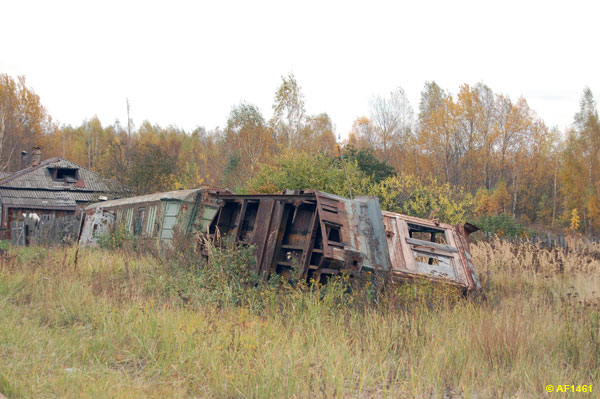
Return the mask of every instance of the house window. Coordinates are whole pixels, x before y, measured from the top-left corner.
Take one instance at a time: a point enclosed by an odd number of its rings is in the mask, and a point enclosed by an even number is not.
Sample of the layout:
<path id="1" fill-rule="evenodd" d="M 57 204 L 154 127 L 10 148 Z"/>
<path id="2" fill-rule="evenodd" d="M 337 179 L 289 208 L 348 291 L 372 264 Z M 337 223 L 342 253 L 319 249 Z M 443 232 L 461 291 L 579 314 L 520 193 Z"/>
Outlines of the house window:
<path id="1" fill-rule="evenodd" d="M 55 169 L 49 169 L 52 176 L 53 180 L 57 181 L 72 182 L 78 182 L 78 169 L 70 168 L 57 168 Z"/>

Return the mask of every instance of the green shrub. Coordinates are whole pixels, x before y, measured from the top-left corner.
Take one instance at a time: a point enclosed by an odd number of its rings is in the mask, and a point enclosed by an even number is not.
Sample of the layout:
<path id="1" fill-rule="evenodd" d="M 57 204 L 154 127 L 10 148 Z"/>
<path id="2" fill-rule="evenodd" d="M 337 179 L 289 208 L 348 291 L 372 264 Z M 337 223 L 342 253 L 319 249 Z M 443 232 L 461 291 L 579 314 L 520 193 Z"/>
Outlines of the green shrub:
<path id="1" fill-rule="evenodd" d="M 202 255 L 196 246 L 190 245 L 183 248 L 177 245 L 164 249 L 161 256 L 169 271 L 172 280 L 165 288 L 169 296 L 177 296 L 185 303 L 196 305 L 211 304 L 219 306 L 223 306 L 247 304 L 250 300 L 248 296 L 252 294 L 252 290 L 260 283 L 260 278 L 255 272 L 255 260 L 252 247 L 239 247 L 230 240 L 224 240 L 216 245 L 206 239 L 202 248 L 208 252 L 208 257 Z"/>
<path id="2" fill-rule="evenodd" d="M 269 193 L 276 193 L 286 189 L 312 189 L 347 197 L 349 194 L 344 170 L 338 158 L 329 157 L 323 154 L 292 154 L 283 155 L 275 165 L 262 165 L 257 174 L 247 185 L 244 191 L 248 192 Z M 356 160 L 346 160 L 345 165 L 353 195 L 361 195 L 366 193 L 371 183 L 371 178 L 360 170 Z"/>
<path id="3" fill-rule="evenodd" d="M 372 148 L 363 148 L 359 150 L 353 147 L 346 147 L 343 151 L 344 160 L 349 163 L 356 163 L 358 169 L 371 178 L 373 182 L 378 183 L 388 178 L 396 175 L 395 169 L 385 161 L 379 160 L 374 154 Z"/>
<path id="4" fill-rule="evenodd" d="M 389 177 L 379 183 L 370 187 L 369 194 L 378 196 L 381 208 L 385 210 L 423 218 L 428 218 L 431 212 L 436 210 L 435 217 L 446 223 L 457 223 L 465 220 L 471 215 L 473 207 L 473 196 L 461 188 L 452 186 L 447 183 L 443 183 L 432 177 L 423 181 L 413 175 L 400 175 Z"/>
<path id="5" fill-rule="evenodd" d="M 500 236 L 506 236 L 513 237 L 522 236 L 528 234 L 526 227 L 511 216 L 511 215 L 504 213 L 505 214 L 485 216 L 481 217 L 475 221 L 475 224 L 484 231 L 499 235 Z"/>
<path id="6" fill-rule="evenodd" d="M 103 249 L 108 249 L 115 250 L 113 249 L 123 248 L 124 243 L 132 241 L 133 236 L 129 230 L 122 224 L 119 224 L 107 233 L 96 235 L 99 247 Z"/>

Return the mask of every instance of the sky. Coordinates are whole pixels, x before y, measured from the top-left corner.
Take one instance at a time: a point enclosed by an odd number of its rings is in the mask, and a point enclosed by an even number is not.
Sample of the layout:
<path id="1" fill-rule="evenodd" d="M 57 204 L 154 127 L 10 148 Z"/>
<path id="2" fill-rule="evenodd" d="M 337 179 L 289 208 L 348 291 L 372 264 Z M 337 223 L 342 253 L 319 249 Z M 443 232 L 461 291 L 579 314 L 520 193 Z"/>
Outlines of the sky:
<path id="1" fill-rule="evenodd" d="M 355 118 L 369 114 L 369 100 L 375 95 L 384 95 L 402 86 L 416 111 L 425 81 L 435 81 L 443 88 L 455 94 L 461 85 L 481 82 L 516 101 L 521 95 L 547 124 L 563 130 L 571 124 L 585 85 L 600 99 L 599 1 L 490 1 L 276 1 L 60 1 L 0 0 L 2 49 L 0 53 L 0 73 L 25 76 L 28 87 L 33 88 L 54 120 L 62 124 L 78 125 L 96 114 L 105 126 L 119 120 L 126 125 L 128 98 L 132 121 L 138 126 L 145 120 L 163 126 L 174 125 L 189 131 L 200 125 L 210 130 L 225 125 L 231 108 L 242 101 L 257 105 L 267 120 L 271 117 L 274 96 L 283 76 L 293 73 L 305 96 L 306 109 L 309 114 L 328 113 L 334 123 L 336 134 L 346 137 Z"/>

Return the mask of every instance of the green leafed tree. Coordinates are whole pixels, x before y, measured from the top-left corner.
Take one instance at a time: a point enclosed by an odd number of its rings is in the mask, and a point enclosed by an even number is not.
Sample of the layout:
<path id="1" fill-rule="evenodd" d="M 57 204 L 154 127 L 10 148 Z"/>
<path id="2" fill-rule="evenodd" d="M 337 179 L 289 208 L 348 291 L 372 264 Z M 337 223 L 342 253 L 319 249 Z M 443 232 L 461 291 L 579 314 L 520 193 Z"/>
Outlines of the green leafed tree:
<path id="1" fill-rule="evenodd" d="M 435 217 L 446 223 L 457 223 L 471 218 L 473 206 L 473 196 L 461 188 L 439 181 L 436 177 L 431 177 L 422 181 L 413 175 L 391 176 L 370 188 L 369 193 L 378 197 L 382 209 L 418 217 L 427 218 L 434 212 Z"/>
<path id="2" fill-rule="evenodd" d="M 387 178 L 396 175 L 394 168 L 385 161 L 380 161 L 374 154 L 373 150 L 370 148 L 365 148 L 357 149 L 353 147 L 346 147 L 343 151 L 344 158 L 347 162 L 356 163 L 357 167 L 366 175 L 372 179 L 374 183 L 378 183 Z"/>
<path id="3" fill-rule="evenodd" d="M 314 189 L 342 196 L 348 197 L 349 193 L 343 168 L 338 158 L 327 156 L 323 154 L 294 153 L 290 152 L 281 157 L 275 165 L 263 165 L 256 176 L 249 183 L 244 191 L 260 193 L 276 193 L 286 189 Z M 372 180 L 360 170 L 355 162 L 346 162 L 346 168 L 353 195 L 359 195 L 367 193 Z"/>
<path id="4" fill-rule="evenodd" d="M 166 191 L 173 189 L 176 181 L 177 163 L 177 157 L 169 153 L 168 149 L 161 145 L 149 143 L 143 143 L 134 147 L 132 151 L 131 161 L 127 175 L 128 176 L 127 185 L 133 192 L 139 195 L 157 192 Z"/>

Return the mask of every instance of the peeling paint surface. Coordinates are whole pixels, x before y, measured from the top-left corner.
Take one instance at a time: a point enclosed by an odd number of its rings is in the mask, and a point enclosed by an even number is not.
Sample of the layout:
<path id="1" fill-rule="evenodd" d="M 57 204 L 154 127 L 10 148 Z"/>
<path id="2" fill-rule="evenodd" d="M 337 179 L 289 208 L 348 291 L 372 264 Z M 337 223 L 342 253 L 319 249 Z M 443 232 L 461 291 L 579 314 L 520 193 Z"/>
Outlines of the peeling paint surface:
<path id="1" fill-rule="evenodd" d="M 94 210 L 92 214 L 87 214 L 84 225 L 81 232 L 79 240 L 80 245 L 85 246 L 98 246 L 98 237 L 107 234 L 109 234 L 114 223 L 115 217 L 114 213 L 108 211 L 104 211 L 104 209 L 99 207 Z"/>
<path id="2" fill-rule="evenodd" d="M 383 211 L 383 215 L 389 252 L 392 265 L 392 277 L 398 280 L 417 278 L 423 278 L 455 284 L 469 291 L 481 289 L 476 271 L 471 261 L 471 257 L 468 251 L 468 234 L 462 226 L 457 226 L 441 223 L 435 220 L 417 218 L 395 213 Z"/>

